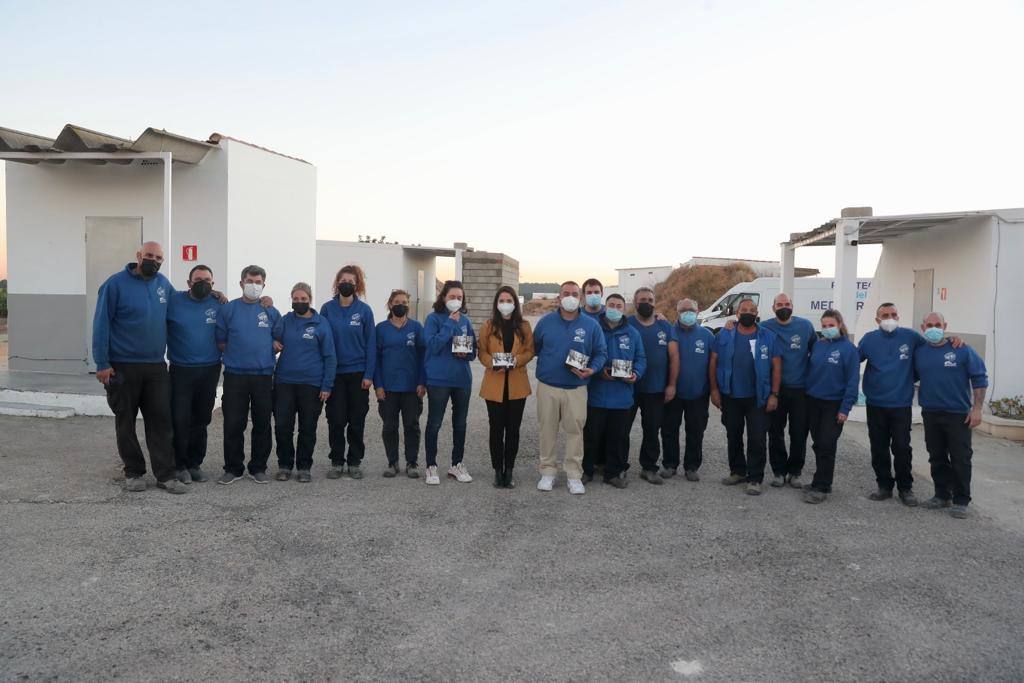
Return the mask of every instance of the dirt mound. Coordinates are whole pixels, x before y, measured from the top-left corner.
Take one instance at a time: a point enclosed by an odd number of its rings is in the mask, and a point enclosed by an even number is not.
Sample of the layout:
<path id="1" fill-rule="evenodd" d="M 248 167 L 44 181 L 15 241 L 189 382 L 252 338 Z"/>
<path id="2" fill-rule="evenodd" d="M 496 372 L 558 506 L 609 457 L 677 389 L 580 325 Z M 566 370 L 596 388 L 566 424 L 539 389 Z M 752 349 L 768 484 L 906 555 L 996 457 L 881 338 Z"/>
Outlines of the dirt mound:
<path id="1" fill-rule="evenodd" d="M 741 282 L 749 282 L 757 277 L 752 268 L 742 263 L 735 263 L 724 266 L 686 266 L 675 269 L 666 280 L 655 287 L 657 310 L 671 320 L 676 318 L 676 303 L 683 298 L 691 298 L 696 300 L 702 310 L 713 302 L 731 287 Z"/>
<path id="2" fill-rule="evenodd" d="M 525 302 L 522 307 L 523 315 L 532 316 L 540 316 L 554 310 L 558 307 L 558 301 L 554 299 L 545 299 L 543 300 L 530 300 Z"/>

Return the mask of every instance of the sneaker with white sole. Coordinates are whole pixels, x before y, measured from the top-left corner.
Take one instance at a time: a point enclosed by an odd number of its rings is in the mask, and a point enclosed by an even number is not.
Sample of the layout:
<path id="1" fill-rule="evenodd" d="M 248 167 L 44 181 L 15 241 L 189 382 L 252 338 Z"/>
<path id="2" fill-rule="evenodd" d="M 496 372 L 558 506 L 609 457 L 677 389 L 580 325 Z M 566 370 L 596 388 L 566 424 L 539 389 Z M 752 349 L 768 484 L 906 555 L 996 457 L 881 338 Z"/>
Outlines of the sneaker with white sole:
<path id="1" fill-rule="evenodd" d="M 217 484 L 224 485 L 229 485 L 241 479 L 243 477 L 240 475 L 236 475 L 230 472 L 225 471 L 217 480 Z"/>
<path id="2" fill-rule="evenodd" d="M 582 481 L 578 479 L 567 479 L 567 487 L 570 493 L 576 495 L 584 494 L 586 490 L 584 485 Z"/>
<path id="3" fill-rule="evenodd" d="M 436 466 L 428 466 L 426 469 L 426 474 L 425 483 L 429 485 L 439 485 L 440 481 Z"/>
<path id="4" fill-rule="evenodd" d="M 552 491 L 555 479 L 555 476 L 543 475 L 537 485 L 537 489 L 541 491 Z"/>
<path id="5" fill-rule="evenodd" d="M 448 473 L 448 477 L 456 479 L 459 483 L 469 483 L 473 480 L 465 466 L 464 463 L 461 462 L 449 468 Z"/>

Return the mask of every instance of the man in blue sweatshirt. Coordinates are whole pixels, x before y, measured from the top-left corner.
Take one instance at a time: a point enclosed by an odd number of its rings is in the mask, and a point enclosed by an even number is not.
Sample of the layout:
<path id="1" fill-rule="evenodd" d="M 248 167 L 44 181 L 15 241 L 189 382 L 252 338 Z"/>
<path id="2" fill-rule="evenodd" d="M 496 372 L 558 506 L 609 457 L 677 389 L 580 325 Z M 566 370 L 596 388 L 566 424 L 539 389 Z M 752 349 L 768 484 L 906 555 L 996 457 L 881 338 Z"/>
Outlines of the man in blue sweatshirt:
<path id="1" fill-rule="evenodd" d="M 781 383 L 781 360 L 774 333 L 759 326 L 757 305 L 750 299 L 742 299 L 738 305 L 738 325 L 733 329 L 722 329 L 717 335 L 709 367 L 709 379 L 711 386 L 711 402 L 722 411 L 722 421 L 727 431 L 728 455 L 730 474 L 721 483 L 734 486 L 747 481 L 746 493 L 759 496 L 766 462 L 766 434 L 769 414 L 777 408 L 779 387 Z M 744 428 L 746 429 L 747 445 L 745 458 L 743 443 Z"/>
<path id="2" fill-rule="evenodd" d="M 207 428 L 211 421 L 221 369 L 221 353 L 216 340 L 216 326 L 218 314 L 222 305 L 213 292 L 213 272 L 207 265 L 196 265 L 189 273 L 187 291 L 173 293 L 170 298 L 167 315 L 167 344 L 170 363 L 171 411 L 174 430 L 173 440 L 176 465 L 176 477 L 183 483 L 200 482 L 208 480 L 200 468 L 207 451 Z"/>
<path id="3" fill-rule="evenodd" d="M 252 418 L 251 453 L 247 472 L 254 482 L 262 484 L 270 483 L 266 470 L 272 444 L 271 428 L 273 376 L 275 364 L 275 346 L 273 330 L 281 316 L 275 308 L 261 306 L 260 301 L 266 281 L 266 271 L 259 266 L 249 265 L 242 270 L 240 284 L 243 296 L 224 305 L 217 317 L 216 340 L 223 353 L 224 375 L 222 402 L 224 422 L 224 473 L 218 480 L 218 484 L 230 484 L 240 479 L 245 471 L 244 436 L 250 413 Z"/>
<path id="4" fill-rule="evenodd" d="M 551 491 L 557 473 L 556 442 L 559 429 L 567 434 L 566 449 L 563 465 L 570 494 L 582 494 L 586 492 L 582 480 L 583 432 L 587 416 L 587 386 L 592 375 L 604 368 L 607 352 L 605 338 L 598 323 L 591 317 L 580 313 L 581 288 L 576 282 L 568 281 L 561 285 L 558 298 L 559 309 L 546 315 L 539 321 L 533 335 L 537 359 L 536 376 L 538 382 L 537 405 L 540 428 L 540 478 L 538 490 Z"/>
<path id="5" fill-rule="evenodd" d="M 965 344 L 956 349 L 946 335 L 946 321 L 940 313 L 932 312 L 924 319 L 921 329 L 927 343 L 917 347 L 914 353 L 915 374 L 920 380 L 919 396 L 935 494 L 924 506 L 931 509 L 950 508 L 950 515 L 956 518 L 966 518 L 970 495 L 972 444 L 972 430 L 979 425 L 988 382 L 985 364 L 973 349 Z"/>
<path id="6" fill-rule="evenodd" d="M 582 310 L 583 313 L 599 321 L 605 310 L 603 303 L 603 285 L 597 278 L 589 278 L 583 282 L 582 289 L 584 298 Z"/>
<path id="7" fill-rule="evenodd" d="M 781 487 L 788 483 L 794 488 L 802 489 L 803 483 L 800 478 L 805 461 L 808 432 L 806 386 L 807 365 L 810 351 L 817 338 L 814 326 L 809 320 L 793 315 L 793 308 L 790 296 L 780 292 L 773 301 L 774 318 L 761 322 L 762 327 L 776 333 L 778 337 L 777 343 L 782 355 L 782 382 L 779 394 L 778 408 L 770 414 L 768 437 L 769 461 L 774 475 L 770 485 L 774 487 Z M 787 455 L 785 440 L 787 421 L 789 427 L 790 447 Z"/>
<path id="8" fill-rule="evenodd" d="M 146 464 L 136 432 L 136 420 L 140 409 L 143 417 L 151 467 L 159 487 L 171 493 L 185 493 L 186 487 L 175 478 L 175 460 L 172 444 L 169 378 L 165 358 L 167 336 L 166 323 L 168 302 L 174 290 L 167 278 L 158 273 L 164 257 L 162 246 L 155 242 L 145 242 L 136 255 L 136 261 L 106 280 L 99 290 L 93 324 L 92 354 L 97 367 L 96 378 L 106 387 L 107 401 L 114 415 L 118 451 L 123 463 L 127 491 L 145 491 Z"/>
<path id="9" fill-rule="evenodd" d="M 699 307 L 695 300 L 687 298 L 677 302 L 678 320 L 674 332 L 678 347 L 679 371 L 674 398 L 666 404 L 664 420 L 661 431 L 663 454 L 663 468 L 659 476 L 666 478 L 674 477 L 680 464 L 680 429 L 685 417 L 685 451 L 681 460 L 687 481 L 699 481 L 698 470 L 702 463 L 702 444 L 708 421 L 710 388 L 708 368 L 715 338 L 712 332 L 698 324 Z"/>
<path id="10" fill-rule="evenodd" d="M 629 435 L 638 411 L 641 413 L 642 441 L 639 455 L 640 477 L 650 483 L 660 485 L 664 483 L 663 479 L 658 473 L 658 463 L 660 455 L 660 433 L 663 423 L 666 403 L 674 399 L 679 369 L 678 346 L 671 323 L 655 317 L 655 294 L 652 288 L 644 286 L 637 289 L 634 295 L 636 315 L 628 319 L 629 324 L 640 333 L 646 356 L 647 369 L 635 386 L 634 402 L 626 425 L 624 458 L 629 459 Z"/>

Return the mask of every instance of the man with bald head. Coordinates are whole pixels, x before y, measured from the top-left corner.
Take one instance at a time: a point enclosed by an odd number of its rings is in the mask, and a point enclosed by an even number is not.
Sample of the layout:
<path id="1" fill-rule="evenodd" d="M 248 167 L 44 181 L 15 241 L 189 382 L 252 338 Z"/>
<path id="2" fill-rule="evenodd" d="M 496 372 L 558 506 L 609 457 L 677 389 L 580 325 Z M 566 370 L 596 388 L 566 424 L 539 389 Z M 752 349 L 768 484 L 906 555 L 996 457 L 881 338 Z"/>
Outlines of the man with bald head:
<path id="1" fill-rule="evenodd" d="M 115 417 L 117 448 L 123 463 L 127 491 L 145 491 L 146 464 L 136 432 L 136 417 L 142 411 L 151 467 L 159 487 L 171 493 L 184 493 L 187 489 L 175 476 L 175 459 L 172 444 L 172 427 L 170 407 L 170 386 L 165 357 L 167 335 L 166 320 L 169 300 L 174 291 L 168 279 L 158 272 L 164 259 L 163 247 L 155 242 L 145 242 L 136 254 L 136 260 L 106 280 L 99 290 L 93 325 L 93 357 L 97 367 L 96 378 L 105 386 L 108 403 Z"/>

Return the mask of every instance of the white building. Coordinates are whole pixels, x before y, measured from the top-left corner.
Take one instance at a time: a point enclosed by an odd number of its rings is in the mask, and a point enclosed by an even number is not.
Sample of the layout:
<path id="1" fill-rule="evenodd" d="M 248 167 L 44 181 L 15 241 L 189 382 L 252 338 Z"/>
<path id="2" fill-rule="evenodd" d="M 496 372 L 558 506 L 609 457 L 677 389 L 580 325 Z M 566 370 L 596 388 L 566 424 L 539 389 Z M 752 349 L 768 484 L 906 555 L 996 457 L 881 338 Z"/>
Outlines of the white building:
<path id="1" fill-rule="evenodd" d="M 613 293 L 622 295 L 627 303 L 631 303 L 636 290 L 643 286 L 653 288 L 661 282 L 665 281 L 675 268 L 675 266 L 668 265 L 662 266 L 631 268 L 617 268 L 618 278 L 618 284 L 605 287 L 604 291 L 606 296 Z"/>
<path id="2" fill-rule="evenodd" d="M 351 264 L 360 266 L 365 272 L 367 289 L 365 301 L 372 307 L 376 321 L 385 320 L 387 313 L 387 301 L 393 289 L 403 289 L 409 292 L 411 313 L 418 320 L 424 320 L 436 298 L 436 258 L 441 257 L 457 257 L 461 249 L 344 241 L 316 240 L 316 281 L 314 285 L 314 300 L 318 306 L 332 299 L 334 278 L 342 266 Z"/>
<path id="3" fill-rule="evenodd" d="M 252 262 L 268 270 L 268 293 L 286 310 L 292 283 L 314 279 L 316 263 L 316 169 L 311 164 L 216 133 L 202 142 L 150 128 L 134 141 L 67 125 L 55 139 L 0 128 L 0 159 L 18 163 L 6 163 L 6 181 L 9 293 L 9 369 L 87 374 L 94 366 L 91 355 L 91 330 L 97 290 L 105 279 L 134 259 L 141 241 L 156 240 L 166 248 L 162 271 L 177 288 L 184 289 L 189 268 L 201 262 L 213 268 L 217 286 L 231 298 L 238 296 L 240 270 Z"/>
<path id="4" fill-rule="evenodd" d="M 887 216 L 873 216 L 870 208 L 844 209 L 840 218 L 832 219 L 817 229 L 794 235 L 782 245 L 782 291 L 792 291 L 795 249 L 808 246 L 835 246 L 835 300 L 839 311 L 855 310 L 858 247 L 863 244 L 882 244 L 883 248 L 865 306 L 866 311 L 853 331 L 856 339 L 875 327 L 874 316 L 869 314 L 886 301 L 897 305 L 903 325 L 918 329 L 924 316 L 933 310 L 944 314 L 951 333 L 963 337 L 985 360 L 990 377 L 989 399 L 1024 394 L 1024 356 L 1020 352 L 1024 331 L 1024 270 L 1019 263 L 1024 253 L 1024 209 L 1015 209 Z"/>

